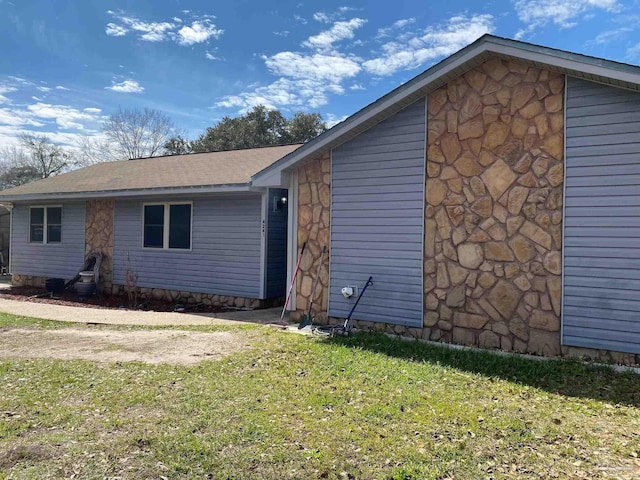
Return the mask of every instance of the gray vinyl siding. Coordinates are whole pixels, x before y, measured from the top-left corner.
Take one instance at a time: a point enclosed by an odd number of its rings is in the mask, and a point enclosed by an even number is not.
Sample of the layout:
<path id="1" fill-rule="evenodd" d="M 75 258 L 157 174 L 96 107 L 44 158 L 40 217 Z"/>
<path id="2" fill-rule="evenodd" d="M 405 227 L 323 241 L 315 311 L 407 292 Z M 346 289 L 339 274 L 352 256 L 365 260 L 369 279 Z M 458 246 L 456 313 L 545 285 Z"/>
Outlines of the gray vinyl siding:
<path id="1" fill-rule="evenodd" d="M 284 296 L 286 287 L 287 267 L 287 229 L 288 216 L 286 204 L 281 210 L 276 210 L 275 206 L 275 202 L 281 198 L 287 196 L 287 189 L 269 189 L 268 194 L 268 214 L 266 248 L 266 279 L 265 298 L 274 298 Z"/>
<path id="2" fill-rule="evenodd" d="M 425 150 L 425 100 L 421 99 L 395 115 L 332 151 L 331 250 L 329 315 L 336 317 L 346 317 L 356 298 L 346 300 L 340 292 L 344 286 L 356 286 L 361 289 L 369 276 L 373 276 L 374 285 L 367 290 L 352 318 L 360 320 L 415 326 L 422 326 L 423 295 L 422 287 Z"/>
<path id="3" fill-rule="evenodd" d="M 564 261 L 563 344 L 568 345 L 636 353 L 640 353 L 640 94 L 569 77 L 567 91 L 565 233 Z"/>
<path id="4" fill-rule="evenodd" d="M 143 201 L 116 201 L 114 247 L 114 283 L 124 285 L 127 259 L 138 274 L 138 286 L 252 298 L 259 298 L 260 290 L 261 201 L 261 195 L 199 198 L 193 199 L 192 222 L 192 247 L 191 251 L 170 249 L 166 250 L 142 248 L 142 225 Z M 175 201 L 187 201 L 191 199 L 181 198 Z"/>
<path id="5" fill-rule="evenodd" d="M 29 205 L 16 205 L 13 210 L 13 221 L 11 239 L 11 261 L 12 273 L 22 275 L 56 278 L 71 279 L 81 270 L 84 262 L 85 242 L 85 202 L 57 204 L 62 206 L 62 234 L 61 243 L 55 244 L 29 243 Z"/>

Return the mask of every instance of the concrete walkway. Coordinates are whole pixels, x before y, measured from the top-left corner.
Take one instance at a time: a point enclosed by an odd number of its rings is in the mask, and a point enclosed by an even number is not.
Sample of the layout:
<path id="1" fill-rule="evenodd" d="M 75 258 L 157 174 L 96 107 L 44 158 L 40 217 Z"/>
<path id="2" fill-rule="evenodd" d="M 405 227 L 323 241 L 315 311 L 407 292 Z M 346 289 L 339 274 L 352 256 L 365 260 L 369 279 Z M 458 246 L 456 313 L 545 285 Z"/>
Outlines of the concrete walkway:
<path id="1" fill-rule="evenodd" d="M 265 324 L 279 321 L 281 309 L 277 308 L 249 311 L 239 311 L 215 313 L 185 313 L 138 311 L 119 309 L 104 309 L 85 307 L 77 307 L 51 304 L 0 299 L 0 312 L 42 319 L 83 323 L 90 323 L 120 325 L 176 326 L 195 325 L 239 325 L 249 323 L 256 323 Z"/>

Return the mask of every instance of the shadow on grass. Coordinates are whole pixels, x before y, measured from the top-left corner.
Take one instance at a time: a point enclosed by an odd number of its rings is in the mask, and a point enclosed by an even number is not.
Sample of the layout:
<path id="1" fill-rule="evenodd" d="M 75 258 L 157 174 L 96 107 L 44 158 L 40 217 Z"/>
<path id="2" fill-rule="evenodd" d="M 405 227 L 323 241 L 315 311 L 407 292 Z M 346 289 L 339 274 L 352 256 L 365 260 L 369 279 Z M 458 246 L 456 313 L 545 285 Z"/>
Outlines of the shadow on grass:
<path id="1" fill-rule="evenodd" d="M 379 333 L 360 333 L 347 337 L 334 336 L 328 341 L 334 344 L 370 351 L 414 362 L 427 362 L 534 387 L 556 394 L 585 398 L 640 407 L 640 375 L 630 372 L 619 373 L 608 367 L 586 365 L 576 360 L 563 359 L 540 361 L 516 356 L 503 356 L 481 350 L 448 348 L 443 346 L 394 339 Z"/>

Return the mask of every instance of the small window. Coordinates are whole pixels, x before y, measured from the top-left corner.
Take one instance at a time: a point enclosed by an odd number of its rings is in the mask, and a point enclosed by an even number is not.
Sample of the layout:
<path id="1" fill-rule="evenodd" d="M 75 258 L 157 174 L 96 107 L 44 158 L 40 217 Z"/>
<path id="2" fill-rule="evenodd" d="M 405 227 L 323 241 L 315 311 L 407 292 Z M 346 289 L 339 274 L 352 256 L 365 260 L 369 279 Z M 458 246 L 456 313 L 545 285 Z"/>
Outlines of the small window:
<path id="1" fill-rule="evenodd" d="M 166 203 L 164 204 L 152 204 L 144 206 L 143 246 L 147 248 L 172 249 L 185 249 L 187 250 L 191 248 L 191 217 L 192 203 Z"/>
<path id="2" fill-rule="evenodd" d="M 163 248 L 164 228 L 164 205 L 146 205 L 144 208 L 144 247 L 151 248 Z"/>
<path id="3" fill-rule="evenodd" d="M 61 243 L 62 225 L 62 207 L 48 207 L 47 210 L 47 243 Z"/>
<path id="4" fill-rule="evenodd" d="M 29 239 L 31 243 L 61 243 L 62 231 L 62 207 L 30 207 L 30 222 Z"/>

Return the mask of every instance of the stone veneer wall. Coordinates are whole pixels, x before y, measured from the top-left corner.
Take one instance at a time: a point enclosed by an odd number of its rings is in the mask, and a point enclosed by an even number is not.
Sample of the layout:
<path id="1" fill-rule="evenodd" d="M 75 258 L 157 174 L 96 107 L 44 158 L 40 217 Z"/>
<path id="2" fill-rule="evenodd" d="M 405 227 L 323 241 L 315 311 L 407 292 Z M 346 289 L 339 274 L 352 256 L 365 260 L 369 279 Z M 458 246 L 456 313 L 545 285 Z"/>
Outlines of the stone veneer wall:
<path id="1" fill-rule="evenodd" d="M 521 64 L 496 60 L 488 61 L 428 96 L 428 137 L 425 240 L 425 306 L 424 327 L 429 339 L 548 355 L 560 355 L 561 260 L 563 181 L 564 76 Z"/>
<path id="2" fill-rule="evenodd" d="M 301 262 L 296 284 L 296 311 L 292 311 L 290 318 L 295 321 L 299 320 L 302 314 L 306 312 L 310 301 L 313 284 L 320 262 L 322 247 L 327 247 L 315 295 L 313 310 L 316 314 L 317 323 L 326 323 L 328 309 L 330 217 L 331 191 L 331 160 L 330 153 L 326 153 L 321 157 L 313 160 L 298 169 L 298 214 L 297 241 L 299 254 L 304 242 L 307 241 L 307 247 Z"/>
<path id="3" fill-rule="evenodd" d="M 12 286 L 31 286 L 41 288 L 45 288 L 45 283 L 48 277 L 32 276 L 17 274 L 11 274 L 11 282 Z"/>
<path id="4" fill-rule="evenodd" d="M 242 297 L 220 295 L 209 293 L 204 293 L 173 290 L 157 288 L 137 287 L 139 299 L 148 299 L 165 300 L 171 302 L 192 304 L 201 303 L 207 306 L 250 308 L 254 309 L 275 306 L 277 300 L 272 299 L 268 300 L 264 300 Z M 112 287 L 112 295 L 127 295 L 126 286 L 114 284 Z"/>
<path id="5" fill-rule="evenodd" d="M 100 279 L 98 287 L 98 292 L 106 294 L 110 294 L 112 289 L 113 270 L 114 222 L 115 200 L 87 200 L 86 205 L 85 230 L 85 255 L 96 252 L 102 253 L 103 256 L 100 268 Z"/>

